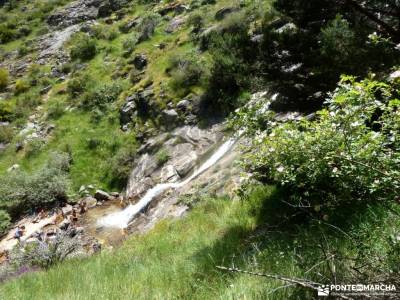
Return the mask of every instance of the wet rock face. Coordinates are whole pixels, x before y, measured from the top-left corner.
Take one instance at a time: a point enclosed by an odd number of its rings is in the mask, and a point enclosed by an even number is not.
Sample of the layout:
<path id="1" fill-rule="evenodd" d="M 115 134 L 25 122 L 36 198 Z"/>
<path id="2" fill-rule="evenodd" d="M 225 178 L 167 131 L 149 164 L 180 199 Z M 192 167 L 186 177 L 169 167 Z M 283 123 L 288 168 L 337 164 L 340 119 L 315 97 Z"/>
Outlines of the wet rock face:
<path id="1" fill-rule="evenodd" d="M 165 133 L 149 140 L 138 152 L 143 154 L 139 158 L 131 174 L 125 194 L 126 198 L 138 198 L 146 191 L 157 183 L 176 182 L 185 178 L 195 167 L 198 163 L 200 158 L 215 144 L 221 139 L 220 126 L 218 125 L 207 129 L 201 129 L 196 126 L 186 126 L 177 128 L 169 133 Z M 162 147 L 170 156 L 163 166 L 158 165 L 156 154 Z"/>

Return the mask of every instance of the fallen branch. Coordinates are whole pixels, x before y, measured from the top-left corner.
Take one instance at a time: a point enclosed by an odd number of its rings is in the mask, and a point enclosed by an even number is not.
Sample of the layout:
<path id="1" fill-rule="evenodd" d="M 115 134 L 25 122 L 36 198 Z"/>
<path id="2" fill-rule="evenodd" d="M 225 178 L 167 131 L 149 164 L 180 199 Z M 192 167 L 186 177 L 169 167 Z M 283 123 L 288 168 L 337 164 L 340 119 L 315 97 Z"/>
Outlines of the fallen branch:
<path id="1" fill-rule="evenodd" d="M 299 285 L 300 286 L 318 291 L 318 286 L 321 286 L 322 284 L 308 280 L 302 279 L 293 278 L 289 278 L 278 275 L 261 273 L 244 270 L 239 269 L 235 268 L 230 268 L 222 266 L 216 266 L 217 269 L 230 272 L 241 273 L 250 275 L 255 276 L 270 278 L 283 281 L 286 282 Z M 337 295 L 339 298 L 348 300 L 353 298 L 351 298 L 343 295 Z"/>

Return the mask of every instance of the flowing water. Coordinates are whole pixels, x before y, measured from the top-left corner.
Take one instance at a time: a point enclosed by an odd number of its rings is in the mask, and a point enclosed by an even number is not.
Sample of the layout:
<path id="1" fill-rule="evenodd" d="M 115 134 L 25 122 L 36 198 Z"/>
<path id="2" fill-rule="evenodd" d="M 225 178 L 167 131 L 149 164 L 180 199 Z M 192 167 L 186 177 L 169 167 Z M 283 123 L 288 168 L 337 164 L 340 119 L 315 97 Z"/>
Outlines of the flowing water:
<path id="1" fill-rule="evenodd" d="M 98 221 L 98 225 L 101 226 L 119 228 L 126 228 L 130 222 L 137 214 L 145 209 L 153 199 L 164 192 L 169 189 L 176 189 L 184 186 L 215 164 L 229 151 L 236 142 L 236 138 L 230 138 L 225 142 L 196 170 L 189 177 L 182 181 L 177 183 L 161 183 L 148 190 L 145 194 L 136 204 L 127 206 L 124 210 L 110 214 L 102 218 Z"/>

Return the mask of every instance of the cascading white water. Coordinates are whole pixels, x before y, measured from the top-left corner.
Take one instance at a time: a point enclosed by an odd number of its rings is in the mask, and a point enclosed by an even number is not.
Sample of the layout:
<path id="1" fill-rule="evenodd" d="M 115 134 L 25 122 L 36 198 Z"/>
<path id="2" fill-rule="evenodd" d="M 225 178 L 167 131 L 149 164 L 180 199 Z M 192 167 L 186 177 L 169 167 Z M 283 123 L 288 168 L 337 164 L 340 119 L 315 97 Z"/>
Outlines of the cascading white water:
<path id="1" fill-rule="evenodd" d="M 158 184 L 152 188 L 148 190 L 145 194 L 139 201 L 139 202 L 133 205 L 130 205 L 123 210 L 119 212 L 113 213 L 99 220 L 98 223 L 101 226 L 121 228 L 126 228 L 131 220 L 141 211 L 157 196 L 169 189 L 174 189 L 179 188 L 187 184 L 199 175 L 215 164 L 219 160 L 229 151 L 236 142 L 236 138 L 230 138 L 225 142 L 213 153 L 211 157 L 204 162 L 193 174 L 186 179 L 180 182 L 176 183 L 164 183 Z"/>

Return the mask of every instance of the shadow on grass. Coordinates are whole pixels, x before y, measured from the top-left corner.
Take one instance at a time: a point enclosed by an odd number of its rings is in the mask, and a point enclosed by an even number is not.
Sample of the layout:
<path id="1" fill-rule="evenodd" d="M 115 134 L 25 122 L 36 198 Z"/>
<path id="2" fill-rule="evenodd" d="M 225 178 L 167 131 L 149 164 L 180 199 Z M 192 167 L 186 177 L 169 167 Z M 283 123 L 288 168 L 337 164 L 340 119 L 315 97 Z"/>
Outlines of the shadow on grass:
<path id="1" fill-rule="evenodd" d="M 322 220 L 322 216 L 312 215 L 287 204 L 287 196 L 282 190 L 274 189 L 266 193 L 257 189 L 250 194 L 249 199 L 243 200 L 243 210 L 232 218 L 251 217 L 255 218 L 255 228 L 247 226 L 238 222 L 229 227 L 218 240 L 211 245 L 200 250 L 192 258 L 197 266 L 197 278 L 205 283 L 222 278 L 226 281 L 240 275 L 232 273 L 225 273 L 216 269 L 216 266 L 234 267 L 241 269 L 285 276 L 291 278 L 301 278 L 324 284 L 358 282 L 369 277 L 364 272 L 373 270 L 373 262 L 369 265 L 365 263 L 366 255 L 361 249 L 365 248 L 368 254 L 368 246 L 364 243 L 369 227 L 376 227 L 385 216 L 387 212 L 381 204 L 366 205 L 362 203 L 356 203 L 342 207 L 327 221 Z M 299 287 L 290 287 L 290 291 L 283 289 L 276 294 L 277 298 L 290 299 L 310 299 L 316 297 L 316 291 Z M 363 235 L 356 237 L 352 233 L 360 231 L 365 226 Z M 268 297 L 270 291 L 265 290 L 261 296 Z M 360 264 L 364 264 L 363 269 L 356 269 Z M 256 257 L 257 263 L 253 263 Z"/>

